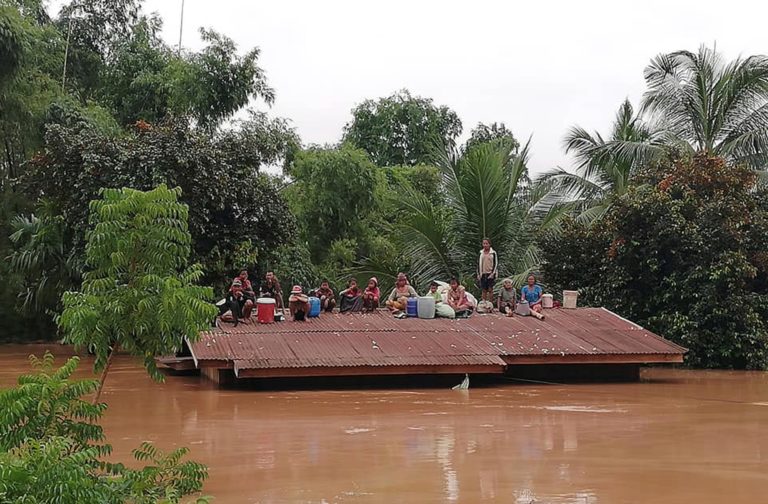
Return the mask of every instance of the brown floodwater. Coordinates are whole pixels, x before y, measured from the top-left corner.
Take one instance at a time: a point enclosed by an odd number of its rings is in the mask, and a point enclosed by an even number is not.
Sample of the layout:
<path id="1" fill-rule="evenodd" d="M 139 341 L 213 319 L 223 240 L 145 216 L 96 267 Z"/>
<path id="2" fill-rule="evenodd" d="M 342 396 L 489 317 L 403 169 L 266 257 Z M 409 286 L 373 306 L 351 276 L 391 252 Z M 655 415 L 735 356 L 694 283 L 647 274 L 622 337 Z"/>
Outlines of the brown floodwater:
<path id="1" fill-rule="evenodd" d="M 188 445 L 192 457 L 210 466 L 210 477 L 203 492 L 216 497 L 215 503 L 452 503 L 692 503 L 768 502 L 768 373 L 644 369 L 641 383 L 557 385 L 510 382 L 461 391 L 439 389 L 268 391 L 219 389 L 195 376 L 169 376 L 164 384 L 153 383 L 139 366 L 126 357 L 120 357 L 108 379 L 103 398 L 110 405 L 103 423 L 117 459 L 126 459 L 140 442 L 147 439 L 166 449 Z M 44 351 L 42 346 L 0 346 L 0 386 L 11 385 L 19 373 L 28 371 L 26 355 Z M 67 348 L 52 346 L 57 355 L 67 355 Z"/>

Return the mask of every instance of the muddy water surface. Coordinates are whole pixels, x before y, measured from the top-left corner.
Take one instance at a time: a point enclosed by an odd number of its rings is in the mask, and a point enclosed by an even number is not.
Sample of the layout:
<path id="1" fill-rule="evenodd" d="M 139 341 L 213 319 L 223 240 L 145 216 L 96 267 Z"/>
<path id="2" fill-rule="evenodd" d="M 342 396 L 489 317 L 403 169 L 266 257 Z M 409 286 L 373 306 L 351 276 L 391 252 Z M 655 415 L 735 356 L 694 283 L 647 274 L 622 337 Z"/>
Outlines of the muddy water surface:
<path id="1" fill-rule="evenodd" d="M 142 440 L 150 440 L 162 447 L 190 446 L 193 457 L 209 465 L 211 477 L 204 490 L 220 503 L 441 503 L 685 503 L 768 502 L 768 373 L 687 371 L 662 369 L 644 370 L 641 384 L 550 385 L 511 383 L 465 391 L 429 389 L 337 391 L 276 391 L 220 390 L 196 377 L 168 377 L 165 384 L 155 384 L 130 359 L 120 357 L 106 385 L 104 398 L 110 406 L 103 423 L 118 458 L 125 459 Z M 43 346 L 0 347 L 0 386 L 12 385 L 17 374 L 28 371 L 26 354 L 42 352 Z M 67 349 L 54 347 L 63 356 Z"/>

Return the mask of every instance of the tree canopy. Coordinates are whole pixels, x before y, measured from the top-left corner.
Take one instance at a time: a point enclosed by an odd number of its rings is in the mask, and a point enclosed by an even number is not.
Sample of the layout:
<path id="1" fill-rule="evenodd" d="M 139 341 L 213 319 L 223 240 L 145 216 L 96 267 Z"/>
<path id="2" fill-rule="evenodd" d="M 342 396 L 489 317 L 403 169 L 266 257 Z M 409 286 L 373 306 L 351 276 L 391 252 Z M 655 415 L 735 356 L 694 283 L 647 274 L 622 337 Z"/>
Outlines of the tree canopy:
<path id="1" fill-rule="evenodd" d="M 456 113 L 445 106 L 435 105 L 432 99 L 414 96 L 408 90 L 402 90 L 390 96 L 376 100 L 367 100 L 355 107 L 352 111 L 353 119 L 345 126 L 344 140 L 367 152 L 373 162 L 379 166 L 430 164 L 435 145 L 453 145 L 462 131 L 462 124 Z"/>

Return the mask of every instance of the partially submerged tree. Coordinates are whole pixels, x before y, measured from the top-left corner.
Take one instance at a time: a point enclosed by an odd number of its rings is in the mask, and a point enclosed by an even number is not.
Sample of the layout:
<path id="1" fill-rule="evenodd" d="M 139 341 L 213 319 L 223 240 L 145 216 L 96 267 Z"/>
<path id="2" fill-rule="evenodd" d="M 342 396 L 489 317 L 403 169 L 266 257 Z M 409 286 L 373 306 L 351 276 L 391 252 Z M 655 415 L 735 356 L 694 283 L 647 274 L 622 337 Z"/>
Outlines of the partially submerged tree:
<path id="1" fill-rule="evenodd" d="M 155 356 L 173 352 L 180 348 L 184 337 L 194 342 L 216 315 L 216 308 L 208 302 L 213 298 L 212 289 L 196 285 L 204 273 L 198 265 L 187 266 L 191 241 L 187 224 L 189 207 L 177 201 L 182 191 L 161 186 L 147 192 L 130 189 L 103 189 L 102 198 L 91 202 L 91 224 L 86 251 L 87 269 L 80 292 L 66 292 L 63 297 L 64 309 L 59 321 L 67 342 L 90 348 L 95 354 L 95 369 L 103 372 L 94 402 L 98 400 L 114 354 L 119 350 L 141 358 L 149 374 L 156 380 L 163 379 L 155 364 Z"/>
<path id="2" fill-rule="evenodd" d="M 91 404 L 83 399 L 100 387 L 98 380 L 71 380 L 80 360 L 76 357 L 70 358 L 62 368 L 54 368 L 54 358 L 49 352 L 41 359 L 30 357 L 35 373 L 19 377 L 17 386 L 0 392 L 0 502 L 35 503 L 39 502 L 78 503 L 178 503 L 183 497 L 199 492 L 207 475 L 207 468 L 198 462 L 182 460 L 189 450 L 180 447 L 167 455 L 146 441 L 133 452 L 134 459 L 148 463 L 140 469 L 130 469 L 119 463 L 109 463 L 102 459 L 111 453 L 111 446 L 107 444 L 102 427 L 98 423 L 107 407 L 105 403 Z M 198 503 L 208 502 L 206 498 L 197 498 Z"/>

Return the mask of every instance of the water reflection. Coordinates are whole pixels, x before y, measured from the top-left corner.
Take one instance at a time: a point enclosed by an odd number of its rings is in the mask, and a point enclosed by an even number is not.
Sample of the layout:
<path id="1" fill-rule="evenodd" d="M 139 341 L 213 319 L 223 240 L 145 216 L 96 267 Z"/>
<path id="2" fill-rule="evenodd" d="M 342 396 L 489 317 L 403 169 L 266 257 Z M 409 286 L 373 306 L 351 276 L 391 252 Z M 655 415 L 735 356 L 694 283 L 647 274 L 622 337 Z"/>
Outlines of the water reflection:
<path id="1" fill-rule="evenodd" d="M 194 457 L 210 465 L 212 475 L 205 491 L 217 497 L 216 502 L 310 503 L 471 502 L 584 504 L 649 502 L 682 503 L 762 502 L 768 487 L 768 438 L 765 434 L 768 416 L 768 380 L 763 373 L 696 372 L 654 369 L 644 374 L 651 382 L 615 385 L 536 386 L 515 384 L 464 391 L 439 390 L 263 392 L 219 389 L 194 377 L 172 377 L 163 385 L 154 384 L 131 361 L 119 359 L 104 393 L 110 407 L 104 425 L 118 457 L 124 458 L 143 440 L 155 441 L 163 448 L 190 445 Z M 18 372 L 27 371 L 26 348 L 0 354 L 0 384 L 10 384 Z"/>

